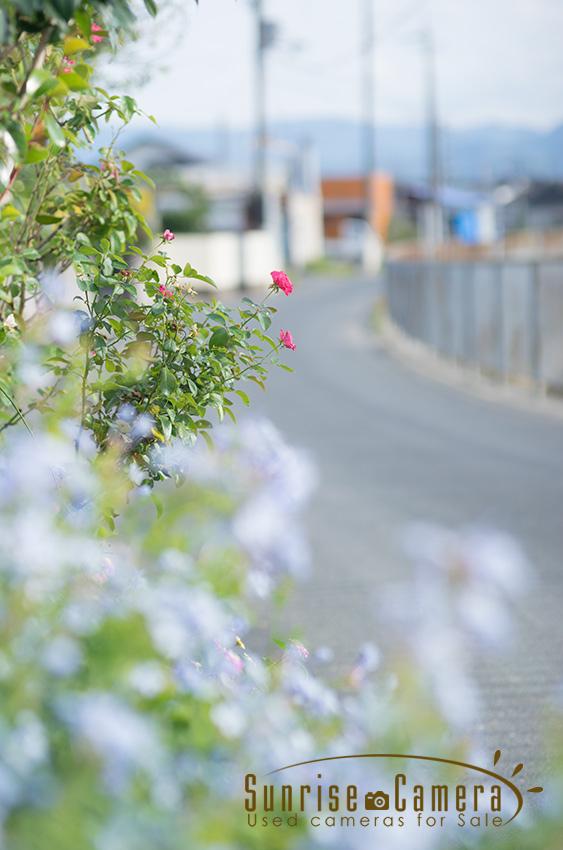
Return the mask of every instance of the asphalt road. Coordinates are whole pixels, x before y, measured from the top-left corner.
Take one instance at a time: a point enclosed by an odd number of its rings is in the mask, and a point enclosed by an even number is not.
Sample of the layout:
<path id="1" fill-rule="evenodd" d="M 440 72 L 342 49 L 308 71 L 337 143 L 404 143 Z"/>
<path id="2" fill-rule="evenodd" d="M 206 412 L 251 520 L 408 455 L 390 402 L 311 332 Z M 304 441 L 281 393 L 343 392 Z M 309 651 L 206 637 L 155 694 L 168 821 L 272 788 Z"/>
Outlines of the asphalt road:
<path id="1" fill-rule="evenodd" d="M 377 290 L 374 281 L 314 280 L 304 282 L 290 299 L 279 295 L 279 323 L 293 332 L 298 350 L 287 355 L 296 372 L 292 375 L 279 371 L 272 375 L 267 393 L 254 395 L 254 408 L 269 416 L 293 444 L 309 449 L 317 465 L 321 481 L 307 519 L 314 557 L 314 573 L 307 587 L 297 591 L 292 622 L 304 624 L 304 637 L 312 643 L 332 646 L 336 653 L 335 667 L 338 671 L 351 662 L 360 643 L 378 635 L 376 593 L 391 578 L 405 574 L 406 565 L 399 543 L 402 531 L 410 521 L 424 519 L 455 527 L 482 523 L 513 534 L 522 543 L 537 580 L 518 612 L 519 637 L 508 660 L 482 667 L 481 676 L 488 706 L 482 725 L 486 740 L 506 749 L 532 750 L 543 707 L 563 677 L 563 419 L 486 400 L 420 374 L 394 358 L 369 330 L 369 317 Z"/>

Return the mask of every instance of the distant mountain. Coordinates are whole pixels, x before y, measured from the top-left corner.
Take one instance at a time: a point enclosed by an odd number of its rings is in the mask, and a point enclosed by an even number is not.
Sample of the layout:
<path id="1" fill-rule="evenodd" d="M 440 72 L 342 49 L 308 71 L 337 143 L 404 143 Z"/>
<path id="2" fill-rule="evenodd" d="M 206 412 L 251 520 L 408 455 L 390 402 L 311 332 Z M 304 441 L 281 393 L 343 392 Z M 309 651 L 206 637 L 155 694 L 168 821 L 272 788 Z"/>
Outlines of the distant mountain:
<path id="1" fill-rule="evenodd" d="M 527 177 L 563 179 L 563 124 L 549 131 L 543 132 L 522 127 L 484 126 L 468 129 L 448 129 L 442 131 L 442 144 L 444 173 L 446 180 L 485 183 L 504 177 Z M 277 122 L 270 128 L 273 156 L 287 156 L 294 145 L 301 147 L 308 141 L 319 153 L 322 171 L 327 175 L 359 173 L 361 165 L 361 123 L 337 119 L 317 119 L 313 120 Z M 135 135 L 154 140 L 159 134 L 171 144 L 191 154 L 241 167 L 249 167 L 253 138 L 250 130 L 195 128 L 191 130 L 162 127 Z M 424 180 L 426 175 L 426 134 L 424 129 L 411 126 L 385 126 L 378 128 L 376 140 L 378 168 L 391 172 L 398 180 Z M 131 144 L 133 130 L 125 139 Z"/>

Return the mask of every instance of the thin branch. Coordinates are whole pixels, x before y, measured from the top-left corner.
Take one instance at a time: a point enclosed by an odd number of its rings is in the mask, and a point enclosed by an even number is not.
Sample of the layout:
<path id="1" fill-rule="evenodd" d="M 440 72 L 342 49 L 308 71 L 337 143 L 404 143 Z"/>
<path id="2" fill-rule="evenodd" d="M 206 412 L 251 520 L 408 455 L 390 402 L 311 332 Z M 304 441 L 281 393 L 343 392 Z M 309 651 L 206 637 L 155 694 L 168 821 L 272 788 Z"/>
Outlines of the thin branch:
<path id="1" fill-rule="evenodd" d="M 34 436 L 26 420 L 22 411 L 20 410 L 15 402 L 7 392 L 0 385 L 0 391 L 12 406 L 16 412 L 16 422 L 19 417 L 31 436 Z"/>

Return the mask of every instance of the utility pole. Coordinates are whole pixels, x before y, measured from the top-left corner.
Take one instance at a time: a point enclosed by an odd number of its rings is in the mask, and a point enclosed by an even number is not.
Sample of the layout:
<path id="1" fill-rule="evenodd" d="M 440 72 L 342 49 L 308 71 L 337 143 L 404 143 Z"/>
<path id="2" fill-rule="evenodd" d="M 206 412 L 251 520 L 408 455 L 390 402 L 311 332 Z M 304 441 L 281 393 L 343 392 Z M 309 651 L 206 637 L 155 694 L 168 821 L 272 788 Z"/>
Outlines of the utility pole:
<path id="1" fill-rule="evenodd" d="M 371 222 L 373 213 L 372 204 L 372 176 L 375 172 L 376 162 L 375 137 L 375 37 L 374 0 L 361 0 L 362 4 L 361 25 L 361 80 L 362 102 L 362 167 L 364 178 L 364 213 L 367 222 Z"/>
<path id="2" fill-rule="evenodd" d="M 440 196 L 443 181 L 439 118 L 438 117 L 436 65 L 434 36 L 429 28 L 421 36 L 421 43 L 425 68 L 426 88 L 427 155 L 428 159 L 428 185 L 431 197 L 431 250 L 434 255 L 438 246 L 443 240 L 443 225 L 442 206 Z"/>
<path id="3" fill-rule="evenodd" d="M 262 0 L 254 0 L 254 6 L 256 26 L 255 67 L 255 150 L 254 173 L 254 187 L 261 208 L 259 212 L 263 213 L 266 185 L 266 143 L 267 139 L 266 120 L 266 103 L 265 94 L 266 90 L 265 71 L 265 50 L 266 46 L 264 35 L 265 25 L 263 11 L 264 4 Z"/>
<path id="4" fill-rule="evenodd" d="M 261 227 L 264 220 L 267 194 L 267 126 L 266 103 L 266 53 L 268 49 L 275 45 L 278 35 L 278 29 L 276 24 L 264 18 L 264 0 L 252 0 L 255 14 L 255 114 L 255 149 L 254 172 L 254 208 L 251 218 L 255 219 L 255 224 Z"/>

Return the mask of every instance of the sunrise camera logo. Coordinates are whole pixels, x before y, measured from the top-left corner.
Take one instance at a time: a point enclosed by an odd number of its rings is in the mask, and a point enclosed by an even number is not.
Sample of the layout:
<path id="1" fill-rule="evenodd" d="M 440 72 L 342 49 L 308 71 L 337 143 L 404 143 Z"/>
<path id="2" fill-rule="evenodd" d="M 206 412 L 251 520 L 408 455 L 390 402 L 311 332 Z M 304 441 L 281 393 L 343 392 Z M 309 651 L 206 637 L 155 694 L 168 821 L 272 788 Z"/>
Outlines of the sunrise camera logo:
<path id="1" fill-rule="evenodd" d="M 262 784 L 252 772 L 244 777 L 244 807 L 248 827 L 295 827 L 303 820 L 312 827 L 368 828 L 389 829 L 402 828 L 407 824 L 434 829 L 450 826 L 473 829 L 496 829 L 506 826 L 518 817 L 524 806 L 526 793 L 536 795 L 543 792 L 542 786 L 520 787 L 524 764 L 519 762 L 510 772 L 498 772 L 501 751 L 497 750 L 489 767 L 441 757 L 409 754 L 362 754 L 325 757 L 283 766 L 271 772 L 268 776 L 287 774 L 294 769 L 344 760 L 379 760 L 424 763 L 462 769 L 464 780 L 436 781 L 422 781 L 409 775 L 409 768 L 405 766 L 390 776 L 387 790 L 366 791 L 353 782 L 343 785 L 329 780 L 319 773 L 300 784 L 285 780 L 279 786 L 269 778 Z"/>
<path id="2" fill-rule="evenodd" d="M 390 809 L 390 795 L 382 791 L 378 791 L 376 792 L 369 792 L 365 795 L 364 806 L 366 811 L 386 811 Z"/>

